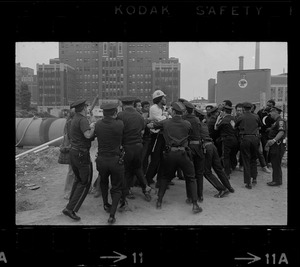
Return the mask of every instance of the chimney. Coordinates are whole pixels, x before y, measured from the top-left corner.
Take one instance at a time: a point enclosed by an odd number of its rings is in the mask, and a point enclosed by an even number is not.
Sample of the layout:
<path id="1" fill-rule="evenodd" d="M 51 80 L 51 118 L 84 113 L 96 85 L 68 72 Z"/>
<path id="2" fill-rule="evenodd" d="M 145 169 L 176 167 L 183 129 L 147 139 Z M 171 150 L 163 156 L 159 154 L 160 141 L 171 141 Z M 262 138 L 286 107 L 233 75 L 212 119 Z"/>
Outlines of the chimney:
<path id="1" fill-rule="evenodd" d="M 258 42 L 256 42 L 255 55 L 255 69 L 259 69 L 260 67 L 260 43 Z"/>
<path id="2" fill-rule="evenodd" d="M 239 70 L 243 70 L 244 68 L 243 64 L 244 58 L 243 56 L 239 56 Z"/>

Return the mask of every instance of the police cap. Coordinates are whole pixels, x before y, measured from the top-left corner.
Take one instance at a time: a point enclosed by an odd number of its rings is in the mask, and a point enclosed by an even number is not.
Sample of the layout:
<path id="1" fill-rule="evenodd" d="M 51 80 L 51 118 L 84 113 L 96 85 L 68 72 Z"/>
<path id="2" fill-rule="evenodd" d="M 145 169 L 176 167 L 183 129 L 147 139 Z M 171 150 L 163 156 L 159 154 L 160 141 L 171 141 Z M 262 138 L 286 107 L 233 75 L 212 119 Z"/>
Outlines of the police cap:
<path id="1" fill-rule="evenodd" d="M 185 105 L 181 102 L 174 102 L 171 104 L 172 108 L 172 109 L 182 112 L 186 110 Z"/>
<path id="2" fill-rule="evenodd" d="M 209 110 L 208 111 L 209 114 L 211 114 L 217 111 L 218 109 L 218 107 L 214 107 Z"/>
<path id="3" fill-rule="evenodd" d="M 247 109 L 251 109 L 253 105 L 249 102 L 244 102 L 243 105 L 243 107 Z"/>
<path id="4" fill-rule="evenodd" d="M 280 114 L 282 111 L 282 109 L 278 106 L 273 106 L 275 107 L 271 108 L 270 112 L 275 111 L 276 111 Z"/>
<path id="5" fill-rule="evenodd" d="M 121 98 L 120 97 L 120 101 L 125 104 L 131 104 L 137 99 L 135 97 L 131 96 L 125 96 Z"/>
<path id="6" fill-rule="evenodd" d="M 86 105 L 86 99 L 81 99 L 77 100 L 70 105 L 70 108 L 77 108 L 81 106 Z"/>
<path id="7" fill-rule="evenodd" d="M 183 104 L 184 104 L 186 108 L 194 109 L 195 108 L 193 104 L 188 101 L 184 101 Z"/>
<path id="8" fill-rule="evenodd" d="M 194 112 L 204 116 L 207 114 L 201 110 L 197 108 L 196 109 L 195 107 Z"/>
<path id="9" fill-rule="evenodd" d="M 103 110 L 111 110 L 116 108 L 120 105 L 117 103 L 103 103 L 100 108 Z"/>

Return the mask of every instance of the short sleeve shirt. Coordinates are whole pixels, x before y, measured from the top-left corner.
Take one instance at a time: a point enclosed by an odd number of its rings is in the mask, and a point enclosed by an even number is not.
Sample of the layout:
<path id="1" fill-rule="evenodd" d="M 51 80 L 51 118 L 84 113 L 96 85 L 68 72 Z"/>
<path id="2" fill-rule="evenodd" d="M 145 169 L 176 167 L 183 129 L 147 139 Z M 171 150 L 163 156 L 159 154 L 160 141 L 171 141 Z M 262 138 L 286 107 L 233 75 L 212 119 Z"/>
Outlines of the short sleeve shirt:
<path id="1" fill-rule="evenodd" d="M 91 146 L 91 140 L 86 138 L 83 133 L 90 129 L 89 122 L 87 118 L 81 114 L 77 113 L 76 113 L 73 118 L 71 122 L 70 129 L 70 139 L 71 147 L 77 148 L 78 149 L 82 148 L 83 149 L 89 149 Z"/>
<path id="2" fill-rule="evenodd" d="M 268 138 L 271 139 L 275 138 L 278 133 L 278 132 L 283 131 L 284 131 L 284 135 L 283 135 L 282 139 L 285 138 L 286 128 L 286 121 L 280 117 L 277 117 L 279 118 L 275 121 L 271 127 L 270 132 L 269 130 Z"/>

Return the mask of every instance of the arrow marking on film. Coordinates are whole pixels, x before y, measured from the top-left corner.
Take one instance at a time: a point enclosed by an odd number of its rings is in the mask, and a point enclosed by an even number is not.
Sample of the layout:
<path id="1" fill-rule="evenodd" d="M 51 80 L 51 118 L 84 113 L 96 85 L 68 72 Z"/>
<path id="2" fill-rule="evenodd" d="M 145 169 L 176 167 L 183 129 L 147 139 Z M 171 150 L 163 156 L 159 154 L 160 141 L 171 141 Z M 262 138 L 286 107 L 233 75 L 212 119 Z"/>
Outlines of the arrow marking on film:
<path id="1" fill-rule="evenodd" d="M 117 256 L 100 256 L 100 258 L 106 259 L 104 258 L 108 259 L 112 258 L 116 258 L 117 260 L 114 261 L 114 263 L 127 258 L 127 256 L 122 254 L 115 251 L 112 251 L 117 254 L 119 255 Z"/>
<path id="2" fill-rule="evenodd" d="M 252 263 L 261 259 L 261 258 L 248 252 L 247 253 L 247 254 L 253 256 L 250 258 L 235 258 L 235 260 L 253 260 L 247 263 L 249 264 Z"/>

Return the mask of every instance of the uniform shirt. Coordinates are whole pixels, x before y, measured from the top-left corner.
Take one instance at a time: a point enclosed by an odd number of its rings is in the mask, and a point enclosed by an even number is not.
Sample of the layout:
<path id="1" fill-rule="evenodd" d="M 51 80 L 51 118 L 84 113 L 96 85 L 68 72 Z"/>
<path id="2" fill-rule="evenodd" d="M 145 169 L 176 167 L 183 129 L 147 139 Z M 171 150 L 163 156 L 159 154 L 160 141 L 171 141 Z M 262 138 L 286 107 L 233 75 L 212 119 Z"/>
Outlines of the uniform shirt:
<path id="1" fill-rule="evenodd" d="M 220 123 L 217 126 L 218 130 L 220 131 L 220 135 L 221 137 L 232 136 L 236 136 L 236 131 L 234 127 L 235 125 L 235 120 L 233 116 L 231 115 L 226 115 L 226 116 L 222 118 Z"/>
<path id="2" fill-rule="evenodd" d="M 126 107 L 125 110 L 118 113 L 117 118 L 123 121 L 124 125 L 123 136 L 122 144 L 125 145 L 130 145 L 140 143 L 142 143 L 142 130 L 143 132 L 145 126 L 144 123 L 144 118 L 132 107 Z"/>
<path id="3" fill-rule="evenodd" d="M 198 118 L 193 114 L 188 114 L 181 117 L 184 118 L 182 119 L 189 121 L 191 123 L 192 129 L 191 133 L 190 134 L 189 140 L 200 140 L 200 130 L 201 126 L 199 118 Z"/>
<path id="4" fill-rule="evenodd" d="M 208 118 L 207 123 L 209 134 L 213 140 L 216 140 L 219 136 L 219 131 L 215 130 L 214 127 L 215 123 L 217 119 L 217 116 L 216 115 L 212 115 Z"/>
<path id="5" fill-rule="evenodd" d="M 206 123 L 202 122 L 200 122 L 201 126 L 200 131 L 200 136 L 202 140 L 207 141 L 212 141 L 212 138 L 210 137 L 208 127 Z"/>
<path id="6" fill-rule="evenodd" d="M 162 108 L 161 108 L 156 104 L 155 104 L 151 106 L 149 110 L 149 120 L 158 121 L 165 120 L 167 117 L 164 113 Z M 160 131 L 158 130 L 151 129 L 151 133 L 152 132 L 156 133 Z"/>
<path id="7" fill-rule="evenodd" d="M 250 135 L 259 133 L 259 127 L 261 127 L 261 122 L 257 114 L 256 114 L 249 112 L 245 112 L 244 114 L 237 119 L 235 127 L 239 129 L 240 136 L 241 135 L 248 134 Z"/>
<path id="8" fill-rule="evenodd" d="M 88 139 L 84 136 L 84 132 L 85 132 L 90 129 L 89 122 L 87 118 L 81 114 L 80 113 L 76 113 L 71 121 L 70 130 L 70 139 L 71 147 L 73 147 L 79 149 L 89 149 L 91 146 L 91 142 L 94 138 Z"/>
<path id="9" fill-rule="evenodd" d="M 286 123 L 284 119 L 280 117 L 278 117 L 275 121 L 271 127 L 271 128 L 268 134 L 268 138 L 270 139 L 274 139 L 278 133 L 280 131 L 284 131 L 284 134 L 281 139 L 283 139 L 285 138 L 286 128 Z"/>
<path id="10" fill-rule="evenodd" d="M 187 146 L 188 144 L 188 139 L 189 135 L 192 130 L 192 127 L 190 122 L 186 120 L 182 119 L 182 117 L 180 116 L 174 116 L 173 118 L 153 123 L 154 127 L 155 128 L 159 128 L 163 129 L 163 135 L 167 146 Z"/>
<path id="11" fill-rule="evenodd" d="M 102 153 L 115 153 L 119 154 L 120 150 L 120 147 L 122 143 L 122 139 L 123 135 L 124 125 L 123 121 L 114 119 L 115 118 L 109 117 L 104 117 L 102 120 L 98 120 L 95 125 L 95 132 L 98 142 L 98 151 L 99 155 Z"/>

